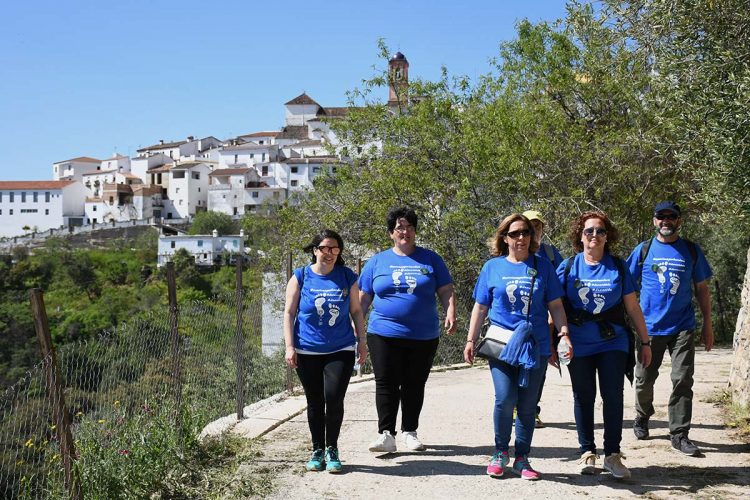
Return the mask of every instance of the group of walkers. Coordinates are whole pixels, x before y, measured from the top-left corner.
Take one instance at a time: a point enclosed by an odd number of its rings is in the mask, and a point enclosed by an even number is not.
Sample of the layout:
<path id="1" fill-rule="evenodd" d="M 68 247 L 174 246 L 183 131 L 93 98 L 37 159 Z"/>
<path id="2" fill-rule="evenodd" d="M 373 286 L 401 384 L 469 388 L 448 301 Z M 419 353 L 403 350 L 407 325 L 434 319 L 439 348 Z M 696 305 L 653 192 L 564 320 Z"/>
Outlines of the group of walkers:
<path id="1" fill-rule="evenodd" d="M 625 261 L 609 252 L 619 233 L 605 213 L 597 211 L 584 212 L 571 222 L 569 236 L 576 255 L 564 261 L 555 247 L 541 241 L 545 224 L 539 211 L 505 216 L 488 243 L 492 257 L 484 264 L 475 284 L 464 361 L 473 364 L 483 326 L 505 345 L 499 355 L 488 359 L 495 395 L 493 415 L 495 451 L 486 470 L 488 475 L 500 478 L 507 468 L 524 479 L 535 480 L 541 477 L 528 461 L 535 427 L 542 426 L 539 405 L 548 365 L 568 365 L 572 386 L 582 474 L 595 474 L 598 455 L 594 435 L 594 407 L 598 380 L 604 420 L 603 467 L 617 478 L 630 478 L 620 446 L 622 436 L 624 379 L 635 380 L 636 408 L 633 431 L 638 439 L 649 438 L 649 418 L 654 414 L 653 389 L 665 352 L 671 355 L 673 389 L 667 404 L 672 448 L 692 457 L 701 453 L 688 437 L 691 419 L 696 320 L 692 305 L 693 287 L 703 318 L 701 337 L 707 351 L 713 347 L 708 281 L 712 272 L 699 246 L 679 236 L 683 217 L 679 205 L 663 201 L 654 208 L 655 237 L 639 244 Z M 452 278 L 441 256 L 416 244 L 418 217 L 410 208 L 396 208 L 387 215 L 387 232 L 394 246 L 369 258 L 359 277 L 343 263 L 343 239 L 333 230 L 322 230 L 305 249 L 312 254 L 312 264 L 295 270 L 287 285 L 284 330 L 287 365 L 296 368 L 306 395 L 313 453 L 306 466 L 311 471 L 341 472 L 337 443 L 344 413 L 344 398 L 355 361 L 362 363 L 370 353 L 375 378 L 378 433 L 368 450 L 377 453 L 395 453 L 397 415 L 400 406 L 403 447 L 413 452 L 426 449 L 417 434 L 426 383 L 437 350 L 441 328 L 437 305 L 439 299 L 445 317 L 442 327 L 449 336 L 456 330 L 456 310 Z M 515 440 L 511 465 L 510 437 L 515 427 Z M 363 317 L 371 309 L 367 326 Z"/>

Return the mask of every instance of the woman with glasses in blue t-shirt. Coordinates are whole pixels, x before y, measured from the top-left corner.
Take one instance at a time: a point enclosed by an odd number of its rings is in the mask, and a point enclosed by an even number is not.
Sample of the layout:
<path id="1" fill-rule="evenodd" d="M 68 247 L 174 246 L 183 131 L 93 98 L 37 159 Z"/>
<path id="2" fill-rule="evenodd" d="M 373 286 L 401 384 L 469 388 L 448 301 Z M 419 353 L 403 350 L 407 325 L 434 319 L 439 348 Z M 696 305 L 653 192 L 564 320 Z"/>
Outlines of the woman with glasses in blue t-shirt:
<path id="1" fill-rule="evenodd" d="M 312 253 L 312 264 L 295 270 L 287 285 L 283 328 L 286 348 L 285 359 L 289 366 L 296 369 L 306 395 L 308 421 L 312 439 L 312 456 L 306 466 L 307 470 L 314 471 L 326 470 L 333 473 L 340 472 L 342 468 L 338 452 L 338 439 L 344 415 L 344 398 L 353 369 L 356 349 L 359 363 L 363 363 L 367 355 L 363 312 L 360 305 L 356 274 L 345 265 L 341 253 L 344 247 L 342 238 L 334 231 L 326 229 L 315 235 L 304 251 Z"/>
<path id="2" fill-rule="evenodd" d="M 635 284 L 627 267 L 621 259 L 611 254 L 610 249 L 618 239 L 618 232 L 604 212 L 590 211 L 580 215 L 572 221 L 569 236 L 574 249 L 578 252 L 575 256 L 562 262 L 556 272 L 565 292 L 564 302 L 568 319 L 571 339 L 576 347 L 576 354 L 568 366 L 574 397 L 574 412 L 581 456 L 579 463 L 581 474 L 594 474 L 596 470 L 597 450 L 594 440 L 594 411 L 598 374 L 599 388 L 603 403 L 604 439 L 604 466 L 616 479 L 629 478 L 632 474 L 622 462 L 623 457 L 620 447 L 623 419 L 623 390 L 629 353 L 633 346 L 625 319 L 625 314 L 629 315 L 643 346 L 642 361 L 645 367 L 650 363 L 651 354 L 645 322 L 635 291 Z"/>
<path id="3" fill-rule="evenodd" d="M 474 362 L 476 344 L 485 318 L 489 318 L 490 328 L 508 340 L 505 350 L 509 350 L 512 343 L 518 341 L 519 329 L 530 325 L 530 335 L 523 342 L 526 357 L 524 366 L 505 361 L 503 357 L 489 360 L 495 396 L 493 419 L 496 452 L 491 458 L 485 473 L 493 477 L 503 477 L 505 467 L 510 464 L 509 443 L 514 424 L 513 409 L 516 407 L 514 459 L 511 470 L 525 480 L 538 480 L 542 475 L 532 467 L 528 458 L 534 431 L 538 391 L 548 361 L 555 362 L 548 320 L 549 315 L 562 335 L 567 335 L 566 316 L 561 302 L 562 290 L 549 260 L 534 256 L 538 246 L 531 221 L 521 214 L 511 214 L 503 219 L 488 244 L 493 257 L 484 264 L 474 289 L 475 304 L 472 311 L 464 356 L 465 361 L 470 364 Z M 572 346 L 566 356 L 572 357 Z"/>
<path id="4" fill-rule="evenodd" d="M 395 436 L 397 415 L 400 405 L 402 414 L 401 427 L 405 447 L 415 452 L 426 448 L 416 435 L 424 397 L 424 390 L 438 345 L 440 330 L 436 299 L 439 299 L 446 315 L 444 325 L 447 333 L 452 334 L 455 329 L 455 310 L 453 281 L 443 260 L 437 253 L 416 245 L 417 215 L 412 209 L 398 208 L 388 213 L 387 230 L 394 247 L 374 255 L 365 265 L 359 280 L 361 304 L 365 312 L 372 305 L 367 331 L 367 336 L 376 384 L 376 406 L 378 417 L 378 438 L 368 446 L 371 452 L 383 453 L 396 452 Z"/>

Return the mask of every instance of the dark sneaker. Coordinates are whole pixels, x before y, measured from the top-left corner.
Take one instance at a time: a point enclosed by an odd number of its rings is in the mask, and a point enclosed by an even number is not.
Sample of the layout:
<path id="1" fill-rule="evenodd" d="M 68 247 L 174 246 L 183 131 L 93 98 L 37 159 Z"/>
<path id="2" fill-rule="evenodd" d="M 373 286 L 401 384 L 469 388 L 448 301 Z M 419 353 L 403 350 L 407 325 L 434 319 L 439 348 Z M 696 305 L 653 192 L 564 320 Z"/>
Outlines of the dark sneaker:
<path id="1" fill-rule="evenodd" d="M 688 456 L 697 456 L 701 453 L 699 448 L 690 440 L 686 434 L 675 434 L 671 436 L 672 448 L 677 451 Z"/>
<path id="2" fill-rule="evenodd" d="M 633 429 L 635 436 L 638 440 L 644 440 L 649 438 L 648 417 L 644 417 L 636 414 L 633 425 Z"/>

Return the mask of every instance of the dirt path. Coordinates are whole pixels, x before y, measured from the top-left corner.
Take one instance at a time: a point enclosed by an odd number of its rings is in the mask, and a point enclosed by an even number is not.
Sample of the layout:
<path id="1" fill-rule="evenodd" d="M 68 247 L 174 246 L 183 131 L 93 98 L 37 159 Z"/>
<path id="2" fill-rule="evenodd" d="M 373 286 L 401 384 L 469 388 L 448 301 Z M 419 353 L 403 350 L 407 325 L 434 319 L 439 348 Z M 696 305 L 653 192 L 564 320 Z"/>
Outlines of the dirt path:
<path id="1" fill-rule="evenodd" d="M 262 454 L 241 473 L 247 474 L 260 470 L 273 471 L 275 488 L 271 498 L 288 499 L 326 498 L 490 498 L 502 495 L 507 498 L 560 498 L 590 495 L 595 498 L 623 498 L 641 496 L 649 498 L 729 498 L 750 497 L 750 446 L 736 442 L 722 424 L 720 409 L 709 401 L 725 386 L 731 364 L 731 349 L 718 349 L 710 353 L 699 351 L 697 357 L 692 439 L 706 454 L 702 457 L 687 457 L 671 451 L 666 420 L 666 405 L 670 386 L 669 363 L 666 359 L 657 383 L 656 414 L 652 419 L 652 439 L 638 442 L 632 434 L 633 390 L 626 382 L 625 400 L 626 404 L 622 448 L 633 476 L 629 481 L 618 481 L 605 471 L 589 477 L 577 473 L 577 447 L 569 376 L 564 369 L 561 379 L 553 369 L 549 371 L 542 404 L 542 416 L 547 427 L 535 431 L 531 457 L 533 465 L 544 475 L 540 482 L 524 481 L 507 471 L 504 478 L 492 479 L 484 474 L 493 446 L 492 418 L 493 394 L 488 368 L 482 367 L 433 373 L 428 382 L 426 399 L 419 430 L 420 439 L 429 447 L 426 452 L 400 452 L 383 455 L 368 453 L 367 446 L 377 433 L 373 382 L 352 384 L 347 397 L 346 415 L 339 444 L 345 472 L 338 475 L 304 472 L 304 463 L 309 456 L 309 434 L 304 412 L 263 437 Z M 602 446 L 601 404 L 597 403 L 597 445 Z"/>

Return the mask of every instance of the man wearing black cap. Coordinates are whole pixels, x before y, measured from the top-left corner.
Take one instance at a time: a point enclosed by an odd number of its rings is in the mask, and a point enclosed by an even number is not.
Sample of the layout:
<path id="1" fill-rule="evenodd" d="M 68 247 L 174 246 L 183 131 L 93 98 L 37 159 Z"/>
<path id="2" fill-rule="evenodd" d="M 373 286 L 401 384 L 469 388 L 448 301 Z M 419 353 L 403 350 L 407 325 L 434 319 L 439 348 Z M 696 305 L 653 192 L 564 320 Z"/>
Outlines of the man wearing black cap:
<path id="1" fill-rule="evenodd" d="M 703 320 L 701 338 L 707 351 L 712 350 L 714 339 L 711 321 L 710 294 L 708 284 L 712 271 L 703 253 L 698 245 L 678 236 L 682 221 L 680 207 L 674 202 L 666 201 L 656 204 L 653 221 L 656 231 L 656 237 L 639 244 L 627 260 L 632 275 L 640 285 L 640 301 L 650 338 L 649 343 L 638 345 L 638 351 L 649 345 L 652 351 L 652 362 L 646 369 L 640 363 L 636 365 L 636 415 L 634 421 L 634 433 L 638 439 L 647 439 L 649 435 L 649 418 L 654 414 L 653 389 L 664 354 L 668 349 L 672 362 L 671 378 L 673 387 L 668 404 L 669 425 L 672 446 L 675 450 L 690 456 L 700 455 L 700 450 L 688 437 L 691 422 L 695 347 L 693 335 L 696 323 L 692 302 L 693 285 Z"/>

